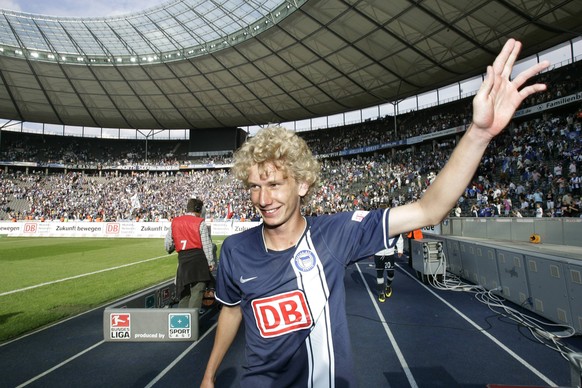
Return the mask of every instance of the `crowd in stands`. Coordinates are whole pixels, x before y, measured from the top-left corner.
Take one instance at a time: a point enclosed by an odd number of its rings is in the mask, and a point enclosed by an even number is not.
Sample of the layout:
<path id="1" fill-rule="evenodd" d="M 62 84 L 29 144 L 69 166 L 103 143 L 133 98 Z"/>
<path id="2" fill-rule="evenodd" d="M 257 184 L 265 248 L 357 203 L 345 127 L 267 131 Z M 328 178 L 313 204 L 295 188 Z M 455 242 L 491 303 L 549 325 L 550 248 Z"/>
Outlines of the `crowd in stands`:
<path id="1" fill-rule="evenodd" d="M 172 218 L 183 212 L 187 198 L 194 196 L 203 199 L 206 204 L 206 217 L 213 220 L 229 219 L 258 220 L 245 191 L 231 177 L 227 167 L 198 170 L 138 171 L 101 168 L 106 164 L 147 163 L 160 166 L 186 163 L 187 153 L 181 151 L 178 142 L 170 142 L 163 146 L 155 145 L 147 161 L 139 157 L 144 153 L 136 147 L 100 148 L 100 157 L 81 139 L 74 139 L 60 147 L 55 147 L 53 140 L 39 140 L 32 135 L 25 135 L 8 145 L 3 144 L 0 160 L 19 161 L 68 161 L 78 167 L 56 172 L 44 169 L 30 171 L 4 166 L 0 173 L 0 214 L 6 219 L 121 221 L 126 220 L 152 221 Z M 501 216 L 524 217 L 581 217 L 580 180 L 582 113 L 580 102 L 575 102 L 558 109 L 548 109 L 536 115 L 513 122 L 507 130 L 492 142 L 474 179 L 450 216 L 479 217 Z M 306 214 L 321 214 L 347 210 L 392 206 L 417 199 L 430 184 L 449 156 L 458 137 L 454 135 L 438 140 L 347 157 L 322 159 L 322 182 L 319 190 L 305 209 Z M 382 118 L 348 126 L 302 133 L 316 154 L 323 154 L 404 139 L 470 123 L 470 98 L 452 104 L 403 115 L 395 130 L 392 118 Z M 582 91 L 582 86 L 576 77 L 570 77 L 580 65 L 576 63 L 559 72 L 541 74 L 540 78 L 550 86 L 548 92 L 525 102 L 524 106 L 534 106 L 563 96 Z M 26 204 L 18 209 L 14 203 Z M 218 161 L 227 164 L 230 158 Z"/>
<path id="2" fill-rule="evenodd" d="M 44 136 L 37 134 L 23 132 L 19 133 L 4 131 L 0 156 L 0 162 L 9 161 L 31 162 L 39 165 L 52 167 L 63 166 L 74 169 L 115 169 L 120 168 L 135 169 L 139 166 L 145 168 L 149 166 L 178 166 L 192 162 L 194 158 L 188 155 L 188 142 L 178 140 L 158 141 L 153 141 L 121 139 L 107 139 L 68 137 L 49 135 Z M 198 164 L 227 163 L 232 159 L 231 154 L 226 156 L 216 156 L 196 157 L 194 161 Z"/>
<path id="3" fill-rule="evenodd" d="M 335 152 L 351 148 L 356 148 L 414 137 L 449 128 L 466 125 L 471 122 L 472 104 L 472 97 L 436 107 L 398 116 L 395 125 L 393 117 L 381 117 L 376 120 L 345 126 L 302 133 L 313 151 L 320 154 Z M 520 108 L 530 107 L 565 96 L 582 91 L 582 81 L 577 75 L 582 69 L 582 62 L 575 62 L 567 66 L 559 68 L 548 73 L 543 73 L 533 78 L 530 83 L 545 82 L 548 86 L 547 92 L 534 94 L 524 101 Z"/>

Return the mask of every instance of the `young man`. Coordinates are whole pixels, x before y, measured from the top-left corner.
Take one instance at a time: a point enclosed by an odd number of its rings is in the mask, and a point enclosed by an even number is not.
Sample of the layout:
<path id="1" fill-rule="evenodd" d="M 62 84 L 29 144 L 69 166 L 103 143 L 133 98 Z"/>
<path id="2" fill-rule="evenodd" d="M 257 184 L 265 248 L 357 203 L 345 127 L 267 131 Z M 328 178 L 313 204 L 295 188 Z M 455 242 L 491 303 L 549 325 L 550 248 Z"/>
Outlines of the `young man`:
<path id="1" fill-rule="evenodd" d="M 223 306 L 219 317 L 215 340 L 202 383 L 202 387 L 213 387 L 217 371 L 243 320 L 246 340 L 246 361 L 240 383 L 242 387 L 355 387 L 345 305 L 344 275 L 346 266 L 361 258 L 368 257 L 386 247 L 390 237 L 440 222 L 455 204 L 470 181 L 490 140 L 507 125 L 518 105 L 532 93 L 545 90 L 545 85 L 538 84 L 521 88 L 528 79 L 548 66 L 547 62 L 532 66 L 513 79 L 509 78 L 522 44 L 511 39 L 506 44 L 492 66 L 487 67 L 487 76 L 474 99 L 473 122 L 461 140 L 443 169 L 419 201 L 390 209 L 348 212 L 315 217 L 303 217 L 300 211 L 301 206 L 317 188 L 319 165 L 304 141 L 295 134 L 278 127 L 270 127 L 260 131 L 236 152 L 233 173 L 250 191 L 251 200 L 262 216 L 262 225 L 229 237 L 223 242 L 217 279 L 216 296 Z"/>
<path id="2" fill-rule="evenodd" d="M 179 298 L 178 308 L 202 308 L 203 295 L 208 283 L 214 279 L 211 273 L 214 267 L 213 245 L 205 221 L 201 216 L 203 209 L 203 203 L 200 199 L 190 198 L 187 203 L 186 214 L 173 219 L 165 239 L 165 248 L 168 254 L 178 250 L 178 265 L 176 279 L 176 293 Z"/>

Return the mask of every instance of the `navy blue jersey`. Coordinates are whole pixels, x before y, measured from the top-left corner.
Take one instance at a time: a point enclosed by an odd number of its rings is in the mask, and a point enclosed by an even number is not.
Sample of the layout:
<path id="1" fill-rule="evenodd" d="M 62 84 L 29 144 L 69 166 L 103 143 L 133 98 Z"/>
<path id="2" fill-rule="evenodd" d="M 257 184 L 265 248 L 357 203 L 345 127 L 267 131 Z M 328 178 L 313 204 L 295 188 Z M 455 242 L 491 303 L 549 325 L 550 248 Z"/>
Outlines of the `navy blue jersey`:
<path id="1" fill-rule="evenodd" d="M 349 212 L 307 218 L 306 230 L 295 247 L 282 251 L 271 251 L 265 247 L 261 225 L 225 239 L 221 251 L 216 284 L 216 298 L 227 306 L 240 305 L 245 326 L 246 348 L 246 363 L 240 386 L 249 387 L 338 387 L 355 386 L 345 304 L 344 274 L 346 266 L 362 258 L 368 257 L 388 245 L 388 210 Z"/>

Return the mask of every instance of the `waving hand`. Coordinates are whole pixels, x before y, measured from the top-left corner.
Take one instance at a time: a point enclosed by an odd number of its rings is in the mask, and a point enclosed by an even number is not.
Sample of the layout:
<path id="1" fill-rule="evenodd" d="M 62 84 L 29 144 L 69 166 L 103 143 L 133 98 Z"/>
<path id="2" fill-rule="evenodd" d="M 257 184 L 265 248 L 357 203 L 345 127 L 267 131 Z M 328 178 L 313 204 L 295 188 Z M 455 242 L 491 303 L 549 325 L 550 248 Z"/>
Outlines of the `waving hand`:
<path id="1" fill-rule="evenodd" d="M 544 61 L 530 67 L 522 72 L 512 80 L 510 78 L 513 67 L 522 46 L 520 42 L 510 38 L 506 43 L 492 65 L 488 66 L 486 77 L 473 101 L 473 125 L 482 130 L 483 135 L 491 138 L 497 135 L 509 122 L 515 111 L 522 101 L 530 95 L 546 89 L 546 85 L 542 84 L 529 85 L 520 89 L 526 82 L 530 78 L 549 66 L 549 61 Z"/>

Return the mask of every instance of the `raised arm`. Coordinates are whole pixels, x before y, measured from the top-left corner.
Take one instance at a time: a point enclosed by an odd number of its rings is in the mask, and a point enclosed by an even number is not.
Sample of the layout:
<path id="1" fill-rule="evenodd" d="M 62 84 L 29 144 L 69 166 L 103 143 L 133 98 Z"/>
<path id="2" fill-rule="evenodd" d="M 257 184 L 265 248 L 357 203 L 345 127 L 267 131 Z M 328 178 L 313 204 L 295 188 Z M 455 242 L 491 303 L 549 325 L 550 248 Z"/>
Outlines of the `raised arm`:
<path id="1" fill-rule="evenodd" d="M 547 61 L 536 64 L 525 70 L 512 80 L 510 78 L 513 66 L 521 49 L 521 42 L 509 39 L 492 65 L 487 67 L 486 77 L 473 100 L 473 122 L 454 150 L 449 160 L 419 201 L 392 209 L 390 213 L 390 236 L 416 229 L 437 224 L 446 216 L 462 194 L 473 176 L 490 141 L 506 127 L 517 108 L 525 98 L 532 94 L 546 89 L 545 84 L 535 84 L 521 88 L 527 80 L 549 66 Z"/>

